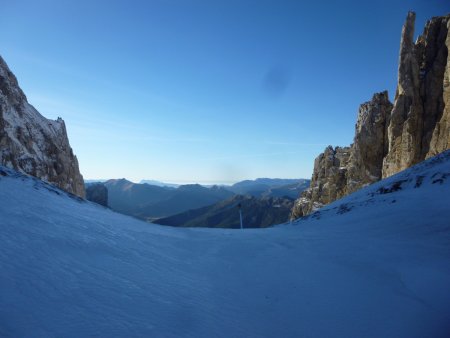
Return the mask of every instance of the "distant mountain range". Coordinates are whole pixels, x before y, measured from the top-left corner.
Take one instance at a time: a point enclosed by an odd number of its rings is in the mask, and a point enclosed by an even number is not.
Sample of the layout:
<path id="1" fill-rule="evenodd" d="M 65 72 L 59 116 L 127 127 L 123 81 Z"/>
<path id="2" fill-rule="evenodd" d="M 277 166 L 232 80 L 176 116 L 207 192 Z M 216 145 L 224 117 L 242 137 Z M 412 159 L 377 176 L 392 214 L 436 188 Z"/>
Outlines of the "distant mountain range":
<path id="1" fill-rule="evenodd" d="M 236 194 L 249 195 L 256 197 L 280 197 L 297 198 L 302 191 L 309 187 L 310 180 L 306 179 L 284 179 L 258 178 L 254 180 L 245 180 L 237 183 L 227 188 Z"/>
<path id="2" fill-rule="evenodd" d="M 266 227 L 288 221 L 289 215 L 293 205 L 294 199 L 271 197 L 260 198 L 248 195 L 237 195 L 228 199 L 209 206 L 193 210 L 189 210 L 179 214 L 153 221 L 155 223 L 163 225 L 186 227 L 205 227 L 228 228 L 240 228 L 240 218 L 238 205 L 241 205 L 241 209 L 243 218 L 243 224 L 244 228 L 257 228 Z"/>
<path id="3" fill-rule="evenodd" d="M 176 188 L 180 186 L 180 184 L 167 183 L 155 180 L 142 180 L 138 183 L 142 184 L 146 184 L 163 187 L 171 187 Z"/>
<path id="4" fill-rule="evenodd" d="M 301 192 L 309 186 L 309 180 L 301 179 L 279 179 L 259 178 L 261 179 L 241 181 L 231 186 L 215 186 L 207 187 L 197 184 L 181 185 L 177 187 L 162 185 L 152 185 L 147 183 L 137 184 L 124 179 L 114 179 L 99 183 L 93 187 L 91 183 L 86 183 L 90 190 L 90 196 L 101 195 L 105 194 L 100 190 L 102 185 L 107 188 L 108 206 L 115 211 L 149 221 L 166 218 L 175 215 L 181 214 L 189 210 L 195 211 L 195 216 L 200 216 L 197 209 L 209 206 L 215 206 L 216 208 L 208 209 L 206 217 L 210 217 L 213 212 L 233 203 L 231 199 L 237 195 L 247 195 L 253 197 L 251 205 L 256 206 L 259 213 L 264 214 L 263 218 L 273 220 L 287 221 L 287 217 L 278 209 L 273 209 L 270 205 L 285 205 L 292 200 L 298 197 Z M 269 206 L 269 210 L 274 215 L 269 217 L 263 210 L 262 205 Z M 226 216 L 219 227 L 226 227 Z M 282 198 L 282 202 L 275 202 L 276 198 Z M 232 227 L 235 223 L 229 222 L 228 227 Z M 224 201 L 225 205 L 217 205 Z M 185 219 L 185 214 L 179 219 Z M 186 226 L 184 222 L 179 226 Z M 159 182 L 148 180 L 146 182 Z"/>
<path id="5" fill-rule="evenodd" d="M 113 210 L 149 221 L 154 219 L 176 214 L 190 209 L 194 209 L 219 202 L 232 196 L 232 192 L 221 187 L 217 187 L 207 188 L 197 184 L 179 186 L 178 188 L 164 187 L 146 184 L 136 184 L 124 179 L 110 180 L 104 183 L 108 190 L 108 206 Z"/>
<path id="6" fill-rule="evenodd" d="M 97 183 L 102 183 L 107 181 L 107 179 L 84 179 L 84 183 L 85 185 Z"/>

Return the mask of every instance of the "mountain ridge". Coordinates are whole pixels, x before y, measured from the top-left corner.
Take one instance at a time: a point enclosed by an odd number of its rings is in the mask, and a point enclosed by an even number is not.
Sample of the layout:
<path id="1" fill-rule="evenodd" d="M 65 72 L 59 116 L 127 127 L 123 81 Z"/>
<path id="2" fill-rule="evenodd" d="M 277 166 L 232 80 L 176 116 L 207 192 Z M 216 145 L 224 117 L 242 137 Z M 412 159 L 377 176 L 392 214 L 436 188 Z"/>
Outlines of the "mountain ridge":
<path id="1" fill-rule="evenodd" d="M 108 191 L 106 195 L 99 185 L 93 186 L 93 183 L 86 183 L 86 188 L 89 192 L 88 199 L 103 204 L 106 197 L 108 201 L 108 206 L 116 211 L 148 221 L 168 217 L 191 210 L 214 205 L 228 199 L 237 194 L 251 195 L 262 200 L 266 198 L 273 198 L 295 199 L 302 190 L 306 188 L 310 180 L 302 179 L 275 179 L 263 178 L 238 182 L 235 187 L 214 185 L 205 187 L 199 184 L 187 184 L 176 187 L 153 185 L 146 183 L 134 183 L 126 179 L 112 179 L 102 183 Z M 277 214 L 280 212 L 275 210 Z"/>
<path id="2" fill-rule="evenodd" d="M 193 209 L 164 218 L 154 220 L 153 223 L 178 227 L 201 227 L 224 228 L 240 228 L 240 221 L 239 210 L 242 212 L 243 228 L 263 228 L 286 222 L 293 205 L 294 200 L 285 198 L 275 197 L 256 197 L 249 195 L 236 195 L 223 201 L 197 209 Z"/>
<path id="3" fill-rule="evenodd" d="M 125 179 L 113 179 L 103 183 L 108 190 L 108 206 L 114 210 L 119 212 L 145 220 L 150 220 L 171 215 L 191 209 L 202 207 L 230 197 L 233 193 L 221 187 L 216 187 L 207 188 L 197 184 L 186 185 L 182 185 L 176 188 L 171 187 L 150 185 L 146 183 L 143 184 L 133 183 Z"/>

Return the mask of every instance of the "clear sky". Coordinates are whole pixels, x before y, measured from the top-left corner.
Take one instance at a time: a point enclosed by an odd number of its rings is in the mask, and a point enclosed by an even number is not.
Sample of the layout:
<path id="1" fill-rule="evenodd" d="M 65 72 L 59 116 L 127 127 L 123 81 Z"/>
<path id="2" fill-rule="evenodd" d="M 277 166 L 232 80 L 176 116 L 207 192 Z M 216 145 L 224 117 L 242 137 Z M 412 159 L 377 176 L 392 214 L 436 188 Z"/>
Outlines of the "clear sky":
<path id="1" fill-rule="evenodd" d="M 0 53 L 17 77 L 30 102 L 45 116 L 53 119 L 60 116 L 65 120 L 70 140 L 85 179 L 102 178 L 154 179 L 172 182 L 230 182 L 259 177 L 310 178 L 314 159 L 328 144 L 345 146 L 352 142 L 358 106 L 372 97 L 373 93 L 387 89 L 392 99 L 395 88 L 401 28 L 408 10 L 417 11 L 416 34 L 420 34 L 428 17 L 450 13 L 450 2 L 446 0 L 297 1 L 233 0 L 159 0 L 137 1 L 0 0 Z"/>

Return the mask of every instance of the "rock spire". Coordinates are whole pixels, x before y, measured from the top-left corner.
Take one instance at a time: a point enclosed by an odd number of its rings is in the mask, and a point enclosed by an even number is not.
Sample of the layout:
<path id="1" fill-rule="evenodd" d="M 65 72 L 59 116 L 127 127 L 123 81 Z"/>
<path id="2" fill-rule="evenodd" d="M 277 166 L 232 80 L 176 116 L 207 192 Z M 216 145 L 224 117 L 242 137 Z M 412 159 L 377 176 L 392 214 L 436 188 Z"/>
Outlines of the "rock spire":
<path id="1" fill-rule="evenodd" d="M 359 110 L 355 132 L 354 143 L 349 147 L 328 147 L 316 158 L 310 187 L 297 200 L 292 211 L 291 218 L 297 218 L 308 214 L 320 207 L 372 183 L 396 173 L 450 148 L 450 57 L 448 52 L 450 48 L 450 15 L 435 17 L 427 22 L 423 33 L 414 43 L 415 13 L 409 12 L 402 30 L 399 60 L 397 88 L 393 105 L 389 101 L 387 92 L 378 93 L 373 96 L 372 100 L 361 105 Z"/>

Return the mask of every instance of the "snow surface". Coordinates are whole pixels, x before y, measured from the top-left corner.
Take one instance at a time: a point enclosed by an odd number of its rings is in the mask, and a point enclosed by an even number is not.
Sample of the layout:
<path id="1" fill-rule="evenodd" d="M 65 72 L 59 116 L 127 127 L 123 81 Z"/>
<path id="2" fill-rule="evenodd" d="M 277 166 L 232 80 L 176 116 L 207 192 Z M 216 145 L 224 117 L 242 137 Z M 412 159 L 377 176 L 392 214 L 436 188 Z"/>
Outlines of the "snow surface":
<path id="1" fill-rule="evenodd" d="M 239 230 L 209 229 L 181 229 L 148 224 L 116 213 L 63 192 L 41 181 L 0 167 L 0 337 L 449 337 L 450 327 L 450 151 L 443 155 L 366 188 L 293 223 L 265 229 Z"/>

